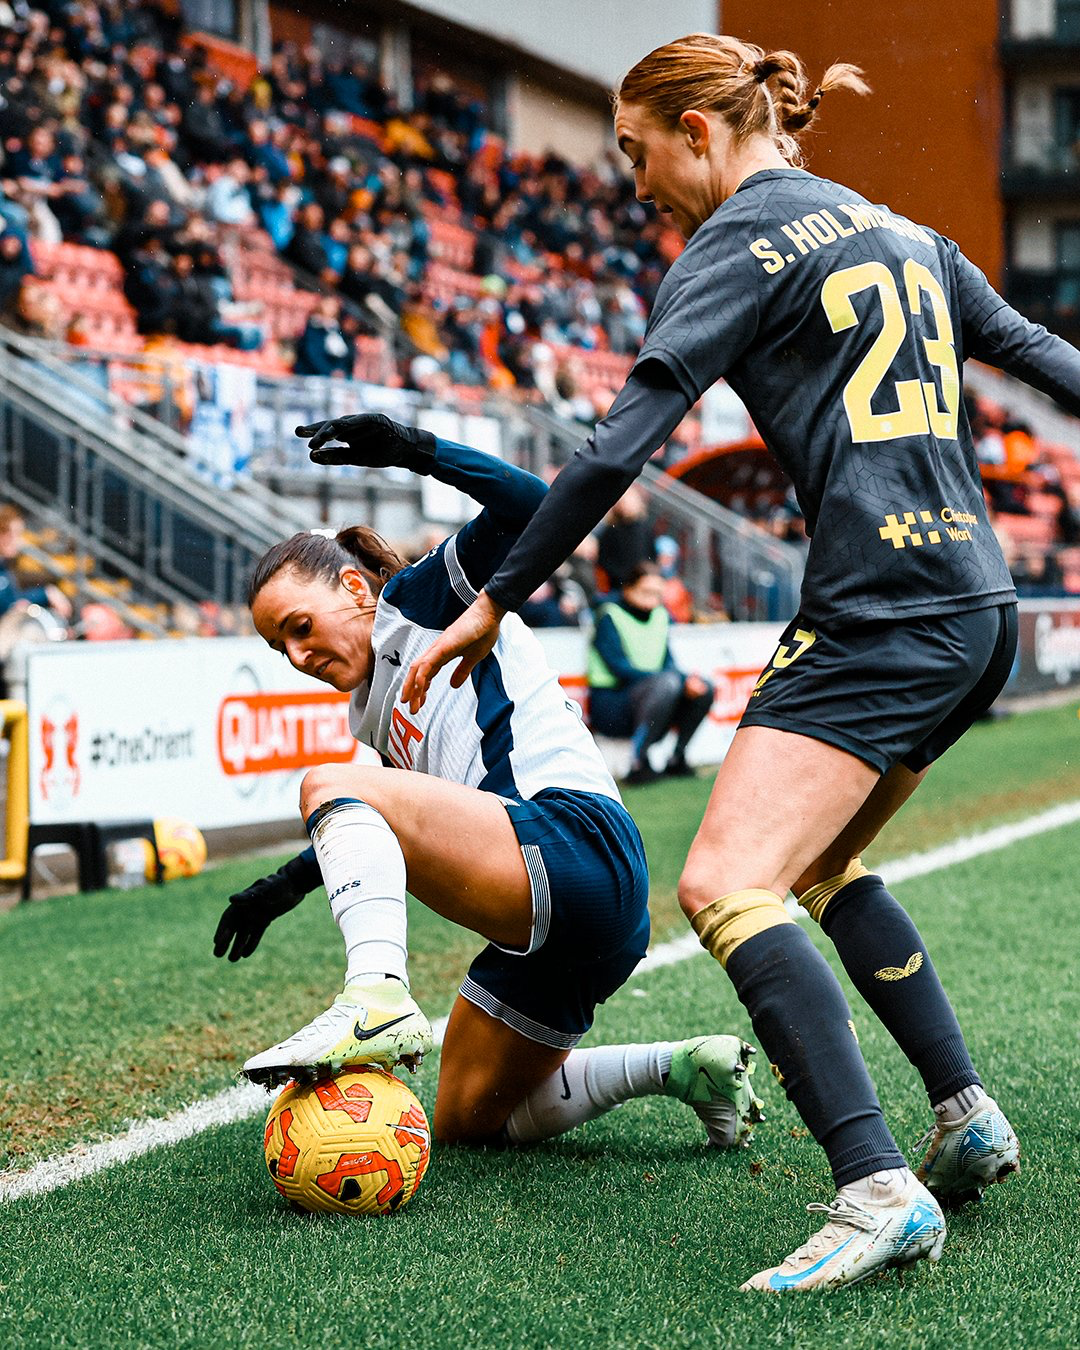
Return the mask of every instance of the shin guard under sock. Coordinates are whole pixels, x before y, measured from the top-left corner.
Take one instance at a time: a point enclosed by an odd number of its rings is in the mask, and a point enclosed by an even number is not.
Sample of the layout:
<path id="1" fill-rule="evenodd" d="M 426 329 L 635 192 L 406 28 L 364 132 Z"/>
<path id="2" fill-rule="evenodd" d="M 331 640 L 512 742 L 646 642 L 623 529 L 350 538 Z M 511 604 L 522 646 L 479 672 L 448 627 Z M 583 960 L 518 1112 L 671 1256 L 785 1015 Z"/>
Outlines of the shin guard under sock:
<path id="1" fill-rule="evenodd" d="M 872 1082 L 858 1046 L 845 997 L 832 970 L 803 930 L 791 922 L 771 927 L 740 943 L 727 957 L 726 970 L 750 1016 L 757 1037 L 789 1097 L 816 1140 L 825 1149 L 838 1188 L 871 1173 L 907 1166 L 886 1125 Z"/>
<path id="2" fill-rule="evenodd" d="M 922 1077 L 932 1104 L 940 1103 L 968 1086 L 981 1086 L 956 1017 L 914 923 L 876 875 L 868 873 L 843 886 L 828 902 L 819 918 L 822 928 L 832 942 L 853 984 Z"/>

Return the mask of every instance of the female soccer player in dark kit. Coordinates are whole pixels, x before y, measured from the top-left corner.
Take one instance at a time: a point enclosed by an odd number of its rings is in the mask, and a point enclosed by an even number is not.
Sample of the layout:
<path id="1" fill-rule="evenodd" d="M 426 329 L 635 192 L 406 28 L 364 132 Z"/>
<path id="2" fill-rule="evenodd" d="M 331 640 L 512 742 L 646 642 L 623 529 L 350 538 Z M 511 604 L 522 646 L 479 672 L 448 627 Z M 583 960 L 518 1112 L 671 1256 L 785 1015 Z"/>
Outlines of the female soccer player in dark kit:
<path id="1" fill-rule="evenodd" d="M 812 91 L 799 58 L 722 36 L 692 35 L 651 52 L 626 75 L 616 96 L 615 129 L 642 202 L 651 202 L 689 241 L 660 287 L 639 358 L 608 413 L 568 465 L 479 597 L 414 664 L 404 685 L 410 709 L 421 707 L 436 671 L 457 655 L 457 684 L 492 647 L 501 620 L 545 580 L 607 511 L 710 383 L 726 377 L 793 482 L 812 538 L 799 609 L 751 696 L 680 878 L 681 905 L 707 950 L 724 966 L 792 1103 L 828 1156 L 837 1190 L 823 1226 L 803 1247 L 746 1282 L 751 1289 L 799 1290 L 852 1284 L 882 1267 L 940 1255 L 945 1233 L 941 1204 L 969 1199 L 1018 1168 L 1018 1144 L 1009 1124 L 980 1082 L 949 1001 L 913 922 L 858 857 L 938 758 L 996 698 L 1010 670 L 1016 639 L 1015 591 L 987 516 L 959 380 L 969 355 L 1009 371 L 1080 414 L 1080 353 L 1009 307 L 955 243 L 801 167 L 797 138 L 831 91 L 868 92 L 855 68 L 834 64 Z M 914 1176 L 887 1128 L 840 984 L 781 901 L 789 888 L 827 933 L 857 989 L 918 1070 L 934 1112 L 925 1152 Z"/>
<path id="2" fill-rule="evenodd" d="M 303 429 L 307 435 L 362 443 L 362 451 L 327 451 L 327 461 L 410 468 L 468 493 L 485 508 L 474 520 L 410 567 L 369 528 L 299 534 L 271 548 L 255 569 L 249 596 L 256 630 L 297 668 L 348 695 L 352 735 L 378 752 L 383 764 L 336 763 L 310 770 L 302 782 L 300 809 L 313 843 L 298 857 L 231 897 L 214 939 L 216 956 L 250 957 L 268 925 L 323 883 L 346 948 L 344 988 L 329 1008 L 286 1040 L 247 1059 L 244 1075 L 265 1086 L 367 1063 L 415 1066 L 432 1043 L 431 1026 L 409 992 L 406 888 L 426 906 L 487 939 L 460 988 L 445 1031 L 433 1128 L 440 1141 L 530 1143 L 554 1137 L 630 1099 L 657 1093 L 685 1102 L 700 1116 L 709 1144 L 729 1148 L 747 1142 L 760 1113 L 750 1085 L 752 1047 L 733 1035 L 703 1035 L 686 1041 L 579 1048 L 597 1005 L 619 989 L 645 954 L 649 934 L 648 873 L 642 842 L 575 704 L 567 700 L 535 637 L 515 615 L 467 685 L 439 680 L 421 714 L 406 716 L 400 707 L 401 685 L 414 655 L 468 606 L 502 560 L 546 492 L 543 481 L 484 454 L 364 413 Z"/>

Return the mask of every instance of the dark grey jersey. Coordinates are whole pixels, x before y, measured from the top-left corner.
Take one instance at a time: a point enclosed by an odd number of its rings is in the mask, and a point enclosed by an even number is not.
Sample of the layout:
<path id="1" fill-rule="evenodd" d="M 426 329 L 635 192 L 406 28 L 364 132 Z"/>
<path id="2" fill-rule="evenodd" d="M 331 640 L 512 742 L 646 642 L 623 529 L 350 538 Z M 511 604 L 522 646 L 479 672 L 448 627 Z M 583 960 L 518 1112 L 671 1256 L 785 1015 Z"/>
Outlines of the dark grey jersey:
<path id="1" fill-rule="evenodd" d="M 978 609 L 1012 597 L 1012 580 L 988 522 L 972 440 L 961 397 L 960 369 L 969 355 L 1005 368 L 1080 414 L 1080 352 L 1014 312 L 952 243 L 843 187 L 800 170 L 784 169 L 755 173 L 701 226 L 663 281 L 631 380 L 577 457 L 557 478 L 541 508 L 487 589 L 496 601 L 514 608 L 553 570 L 605 512 L 690 405 L 721 375 L 740 394 L 763 437 L 793 480 L 812 537 L 800 609 L 814 621 L 851 622 Z"/>
<path id="2" fill-rule="evenodd" d="M 812 538 L 802 596 L 802 613 L 817 620 L 848 621 L 962 611 L 1001 601 L 1013 593 L 1011 578 L 988 520 L 969 426 L 962 405 L 960 369 L 967 355 L 984 355 L 979 334 L 1002 309 L 1012 312 L 951 241 L 869 202 L 850 190 L 797 169 L 757 172 L 699 229 L 661 286 L 639 361 L 661 360 L 692 401 L 723 375 L 745 402 L 758 429 L 793 481 Z M 1080 400 L 1080 356 L 1076 352 L 1076 397 Z M 1012 315 L 1018 330 L 1035 331 L 1018 315 Z"/>

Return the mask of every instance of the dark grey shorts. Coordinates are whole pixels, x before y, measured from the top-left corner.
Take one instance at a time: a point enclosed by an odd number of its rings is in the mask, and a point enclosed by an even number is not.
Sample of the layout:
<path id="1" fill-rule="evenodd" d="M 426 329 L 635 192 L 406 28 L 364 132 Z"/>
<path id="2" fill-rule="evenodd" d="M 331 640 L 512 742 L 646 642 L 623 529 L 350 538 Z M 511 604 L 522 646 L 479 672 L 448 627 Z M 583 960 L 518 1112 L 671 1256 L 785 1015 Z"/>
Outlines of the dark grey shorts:
<path id="1" fill-rule="evenodd" d="M 739 726 L 764 726 L 808 736 L 847 750 L 883 773 L 900 762 L 913 772 L 921 772 L 955 742 L 993 704 L 1011 674 L 1017 645 L 1017 607 L 1013 602 L 967 612 L 853 625 L 826 631 L 799 614 L 787 628 L 752 694 Z"/>

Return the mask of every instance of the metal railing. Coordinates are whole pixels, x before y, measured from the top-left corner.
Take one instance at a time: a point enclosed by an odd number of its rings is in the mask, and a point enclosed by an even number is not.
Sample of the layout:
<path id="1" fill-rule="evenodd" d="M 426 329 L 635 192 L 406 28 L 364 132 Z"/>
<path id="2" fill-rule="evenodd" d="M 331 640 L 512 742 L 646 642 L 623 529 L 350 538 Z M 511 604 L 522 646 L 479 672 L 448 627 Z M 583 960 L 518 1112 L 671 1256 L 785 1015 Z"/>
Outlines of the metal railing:
<path id="1" fill-rule="evenodd" d="M 805 556 L 801 548 L 775 539 L 757 525 L 681 483 L 652 464 L 646 465 L 638 482 L 646 497 L 648 514 L 656 532 L 672 535 L 680 546 L 680 574 L 700 612 L 707 613 L 719 597 L 726 613 L 732 620 L 772 620 L 789 617 L 797 611 Z M 518 442 L 528 450 L 532 471 L 542 473 L 549 464 L 562 466 L 588 435 L 589 428 L 564 421 L 539 408 L 523 407 L 518 413 L 528 433 Z"/>
<path id="2" fill-rule="evenodd" d="M 256 482 L 242 478 L 227 486 L 206 481 L 188 443 L 161 423 L 129 405 L 57 357 L 43 344 L 0 330 L 0 472 L 9 496 L 71 541 L 74 551 L 90 553 L 108 573 L 128 578 L 141 597 L 171 603 L 212 600 L 222 604 L 242 603 L 252 564 L 274 541 L 310 523 L 309 516 Z"/>
<path id="3" fill-rule="evenodd" d="M 407 524 L 403 533 L 421 527 L 421 496 L 417 481 L 401 471 L 313 468 L 304 445 L 293 433 L 295 425 L 391 401 L 385 406 L 400 420 L 413 421 L 433 400 L 402 390 L 383 390 L 317 377 L 257 377 L 255 382 L 256 419 L 250 461 L 229 492 L 214 490 L 210 500 L 225 509 L 229 504 L 243 503 L 235 532 L 218 538 L 213 546 L 212 578 L 206 566 L 199 572 L 205 595 L 236 602 L 235 580 L 247 571 L 243 564 L 221 555 L 222 548 L 244 549 L 257 553 L 293 528 L 306 528 L 315 516 L 328 513 L 330 497 L 358 503 L 373 524 L 389 504 Z M 648 465 L 639 481 L 656 533 L 672 534 L 682 550 L 680 573 L 701 613 L 714 609 L 718 598 L 731 619 L 774 619 L 796 612 L 803 567 L 803 550 L 777 540 L 754 524 Z M 70 369 L 69 363 L 97 363 L 101 381 L 108 379 L 108 367 L 119 370 L 125 384 L 154 388 L 166 419 L 171 402 L 168 363 L 147 371 L 147 356 L 109 358 L 106 354 L 53 349 L 46 364 L 53 376 L 65 370 L 73 388 L 83 383 L 82 396 L 105 400 L 108 414 L 95 420 L 127 419 L 142 436 L 152 427 L 168 462 L 204 465 L 196 437 L 184 435 L 104 392 L 99 385 Z M 462 410 L 499 420 L 502 453 L 509 460 L 542 476 L 550 467 L 561 467 L 588 435 L 589 428 L 557 417 L 545 409 L 491 394 Z M 147 569 L 190 597 L 173 565 L 144 569 L 138 585 L 157 597 L 161 588 L 143 584 Z M 163 525 L 163 552 L 167 560 L 176 535 L 190 533 L 189 528 Z M 46 421 L 57 416 L 55 388 L 37 410 Z M 300 520 L 290 504 L 306 498 L 310 504 Z M 99 529 L 94 536 L 115 550 L 117 542 Z M 197 475 L 191 485 L 204 495 L 208 486 Z M 63 500 L 66 489 L 57 483 L 53 490 Z"/>

